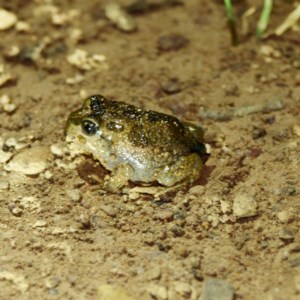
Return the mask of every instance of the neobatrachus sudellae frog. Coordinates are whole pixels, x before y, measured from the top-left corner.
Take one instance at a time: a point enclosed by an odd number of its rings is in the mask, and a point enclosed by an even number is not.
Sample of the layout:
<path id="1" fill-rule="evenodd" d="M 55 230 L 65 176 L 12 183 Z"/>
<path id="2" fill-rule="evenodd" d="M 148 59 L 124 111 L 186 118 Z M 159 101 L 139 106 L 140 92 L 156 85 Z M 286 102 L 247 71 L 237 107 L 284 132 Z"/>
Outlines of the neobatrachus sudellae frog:
<path id="1" fill-rule="evenodd" d="M 145 183 L 156 182 L 165 187 L 166 191 L 176 191 L 191 184 L 200 176 L 203 166 L 203 157 L 206 157 L 206 149 L 203 143 L 203 132 L 202 128 L 186 122 L 181 122 L 175 117 L 165 114 L 143 109 L 121 102 L 109 100 L 100 95 L 95 95 L 86 99 L 82 107 L 69 115 L 66 127 L 67 141 L 70 145 L 70 151 L 74 153 L 90 154 L 112 173 L 104 183 L 104 188 L 109 191 L 119 192 L 127 185 L 128 181 Z"/>

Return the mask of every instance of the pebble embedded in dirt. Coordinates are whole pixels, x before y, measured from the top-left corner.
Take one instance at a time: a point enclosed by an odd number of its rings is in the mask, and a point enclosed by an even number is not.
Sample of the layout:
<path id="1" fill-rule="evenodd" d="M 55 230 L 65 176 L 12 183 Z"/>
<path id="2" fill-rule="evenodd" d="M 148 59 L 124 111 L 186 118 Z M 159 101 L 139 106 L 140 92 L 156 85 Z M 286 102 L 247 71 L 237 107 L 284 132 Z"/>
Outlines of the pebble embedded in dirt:
<path id="1" fill-rule="evenodd" d="M 10 184 L 8 183 L 10 182 L 0 181 L 0 192 L 1 190 L 5 190 L 9 189 Z"/>
<path id="2" fill-rule="evenodd" d="M 68 56 L 67 57 L 67 61 L 72 65 L 78 68 L 78 69 L 88 71 L 96 68 L 104 70 L 108 68 L 108 66 L 106 62 L 106 58 L 104 55 L 96 54 L 89 55 L 85 50 L 77 49 L 73 52 L 73 53 Z"/>
<path id="3" fill-rule="evenodd" d="M 70 189 L 72 190 L 68 190 L 67 189 L 66 194 L 73 202 L 79 202 L 81 200 L 82 196 L 80 190 L 76 189 Z"/>
<path id="4" fill-rule="evenodd" d="M 249 217 L 257 215 L 257 204 L 256 199 L 252 196 L 248 194 L 243 193 L 239 193 L 234 197 L 233 204 L 233 214 L 239 218 Z"/>
<path id="5" fill-rule="evenodd" d="M 168 292 L 166 287 L 165 286 L 153 284 L 148 287 L 147 290 L 150 294 L 152 296 L 156 299 L 159 300 L 164 300 L 168 299 Z"/>
<path id="6" fill-rule="evenodd" d="M 0 109 L 4 109 L 2 110 L 10 114 L 11 113 L 15 111 L 17 107 L 13 102 L 12 104 L 12 99 L 7 95 L 5 94 L 0 97 Z"/>
<path id="7" fill-rule="evenodd" d="M 181 87 L 180 84 L 177 79 L 171 79 L 167 81 L 163 83 L 162 83 L 161 87 L 164 92 L 168 94 L 173 94 L 177 93 L 181 91 Z"/>
<path id="8" fill-rule="evenodd" d="M 134 298 L 130 296 L 127 290 L 120 286 L 113 285 L 107 284 L 102 284 L 104 285 L 100 285 L 97 289 L 99 297 L 99 298 L 96 299 L 103 300 L 134 300 Z"/>
<path id="9" fill-rule="evenodd" d="M 4 168 L 7 171 L 18 172 L 27 175 L 37 175 L 44 171 L 48 167 L 48 163 L 47 159 L 49 158 L 49 154 L 46 148 L 40 147 L 36 147 L 34 148 L 24 149 L 13 157 L 11 160 Z"/>
<path id="10" fill-rule="evenodd" d="M 229 283 L 225 280 L 213 278 L 209 278 L 204 281 L 202 293 L 200 299 L 201 300 L 232 300 L 234 296 L 234 290 Z"/>
<path id="11" fill-rule="evenodd" d="M 17 21 L 17 16 L 13 13 L 1 8 L 0 9 L 0 30 L 5 30 L 10 28 L 14 26 Z"/>
<path id="12" fill-rule="evenodd" d="M 112 2 L 105 5 L 104 10 L 105 15 L 111 22 L 117 26 L 117 28 L 125 32 L 132 32 L 136 30 L 137 29 L 137 25 L 134 19 L 117 3 Z"/>
<path id="13" fill-rule="evenodd" d="M 185 298 L 189 298 L 192 292 L 192 290 L 190 284 L 183 282 L 176 282 L 174 283 L 175 289 L 175 290 L 181 297 Z"/>
<path id="14" fill-rule="evenodd" d="M 189 42 L 188 39 L 183 36 L 179 34 L 169 34 L 171 35 L 166 35 L 159 37 L 158 42 L 158 49 L 162 51 L 167 51 L 178 50 L 187 46 L 188 42 Z"/>
<path id="15" fill-rule="evenodd" d="M 50 149 L 53 155 L 55 155 L 57 157 L 63 157 L 63 156 L 65 153 L 64 148 L 59 144 L 54 144 L 50 146 Z"/>
<path id="16" fill-rule="evenodd" d="M 5 71 L 4 65 L 0 65 L 0 87 L 4 85 L 10 81 L 14 79 L 12 75 L 7 71 Z"/>
<path id="17" fill-rule="evenodd" d="M 10 160 L 13 155 L 11 152 L 6 152 L 0 149 L 0 163 L 5 163 Z"/>

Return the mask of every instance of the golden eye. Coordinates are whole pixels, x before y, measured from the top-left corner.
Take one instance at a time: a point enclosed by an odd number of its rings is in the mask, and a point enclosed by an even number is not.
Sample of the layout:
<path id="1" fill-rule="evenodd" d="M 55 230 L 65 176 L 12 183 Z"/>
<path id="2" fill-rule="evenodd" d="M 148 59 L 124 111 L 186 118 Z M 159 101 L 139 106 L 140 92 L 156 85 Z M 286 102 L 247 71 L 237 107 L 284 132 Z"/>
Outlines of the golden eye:
<path id="1" fill-rule="evenodd" d="M 95 134 L 96 134 L 96 133 L 99 129 L 99 128 L 98 124 L 91 120 L 87 119 L 88 120 L 83 120 L 82 125 L 82 129 L 84 134 L 91 136 Z"/>

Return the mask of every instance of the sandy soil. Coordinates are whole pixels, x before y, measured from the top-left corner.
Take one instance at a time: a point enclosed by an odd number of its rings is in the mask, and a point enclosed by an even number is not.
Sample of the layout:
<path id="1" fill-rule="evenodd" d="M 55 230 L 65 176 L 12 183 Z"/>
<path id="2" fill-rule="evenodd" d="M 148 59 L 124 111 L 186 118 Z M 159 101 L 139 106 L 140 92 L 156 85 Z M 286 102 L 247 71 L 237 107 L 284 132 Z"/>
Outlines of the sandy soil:
<path id="1" fill-rule="evenodd" d="M 242 35 L 240 46 L 232 48 L 221 1 L 188 0 L 181 5 L 159 7 L 132 14 L 138 28 L 132 32 L 122 31 L 105 18 L 103 6 L 110 1 L 2 0 L 0 6 L 15 13 L 20 23 L 0 32 L 0 65 L 4 66 L 0 79 L 7 78 L 0 88 L 0 140 L 2 149 L 0 156 L 0 299 L 219 299 L 223 300 L 238 299 L 300 299 L 300 182 L 300 61 L 299 32 L 289 31 L 281 37 L 272 36 L 258 43 L 252 34 Z M 177 116 L 205 127 L 205 140 L 211 147 L 211 154 L 201 179 L 188 191 L 157 201 L 150 196 L 134 193 L 127 195 L 109 194 L 99 188 L 96 180 L 102 180 L 106 172 L 88 157 L 77 167 L 67 152 L 63 128 L 69 113 L 80 106 L 83 98 L 94 93 Z M 277 1 L 271 20 L 272 29 L 280 24 L 292 8 L 291 1 Z M 252 5 L 260 6 L 262 1 L 241 2 L 237 8 L 239 15 Z M 76 49 L 84 50 L 83 61 L 69 61 Z M 250 105 L 255 105 L 256 111 L 239 116 L 240 109 Z M 262 108 L 268 102 L 277 103 L 277 107 Z M 249 31 L 253 31 L 256 15 L 251 19 Z M 105 298 L 104 294 L 112 285 L 114 292 Z M 119 1 L 127 6 L 132 1 Z"/>

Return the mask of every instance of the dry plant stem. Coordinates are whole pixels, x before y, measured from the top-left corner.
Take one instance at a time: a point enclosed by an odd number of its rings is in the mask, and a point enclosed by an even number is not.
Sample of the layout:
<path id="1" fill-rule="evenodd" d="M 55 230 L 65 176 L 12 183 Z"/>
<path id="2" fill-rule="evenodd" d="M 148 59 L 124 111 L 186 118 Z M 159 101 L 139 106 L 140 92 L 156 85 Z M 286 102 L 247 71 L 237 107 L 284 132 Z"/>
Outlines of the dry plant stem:
<path id="1" fill-rule="evenodd" d="M 229 120 L 233 118 L 239 117 L 243 117 L 248 115 L 261 112 L 266 112 L 264 113 L 280 110 L 284 108 L 284 105 L 281 100 L 273 100 L 275 101 L 271 101 L 264 104 L 255 104 L 236 108 L 225 111 L 220 110 L 200 109 L 199 112 L 199 116 L 203 119 L 211 119 L 217 121 L 224 121 Z"/>
<path id="2" fill-rule="evenodd" d="M 282 24 L 275 29 L 275 34 L 279 36 L 281 35 L 290 28 L 294 26 L 298 21 L 300 18 L 300 4 L 298 4 L 298 5 L 288 16 Z"/>

